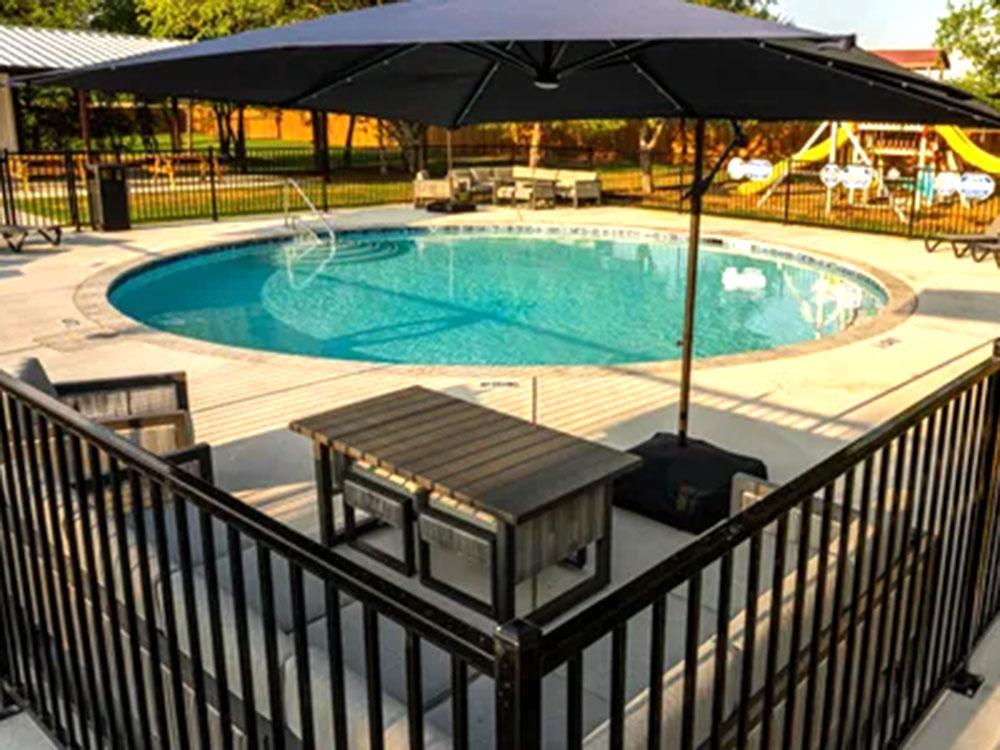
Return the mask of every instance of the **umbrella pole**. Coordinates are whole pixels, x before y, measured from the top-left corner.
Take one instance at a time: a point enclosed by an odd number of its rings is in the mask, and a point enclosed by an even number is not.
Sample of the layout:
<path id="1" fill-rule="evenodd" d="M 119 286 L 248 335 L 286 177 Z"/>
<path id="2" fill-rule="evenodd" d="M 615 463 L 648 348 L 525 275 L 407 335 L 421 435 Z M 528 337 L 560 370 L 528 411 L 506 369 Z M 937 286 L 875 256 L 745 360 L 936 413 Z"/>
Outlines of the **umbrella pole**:
<path id="1" fill-rule="evenodd" d="M 678 438 L 681 446 L 686 445 L 688 436 L 695 310 L 697 282 L 697 271 L 702 211 L 704 146 L 705 134 L 705 120 L 700 118 L 696 121 L 693 181 L 690 196 L 691 201 L 684 316 L 682 339 L 682 361 L 680 385 L 680 396 L 678 412 Z"/>

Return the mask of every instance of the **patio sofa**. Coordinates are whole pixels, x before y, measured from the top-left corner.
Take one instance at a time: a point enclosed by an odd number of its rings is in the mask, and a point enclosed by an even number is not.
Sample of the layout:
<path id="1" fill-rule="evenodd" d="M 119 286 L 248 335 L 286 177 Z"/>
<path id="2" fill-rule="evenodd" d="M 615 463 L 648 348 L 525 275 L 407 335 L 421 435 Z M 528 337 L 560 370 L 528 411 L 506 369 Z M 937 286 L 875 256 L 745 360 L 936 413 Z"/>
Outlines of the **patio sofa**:
<path id="1" fill-rule="evenodd" d="M 125 538 L 110 534 L 109 549 L 110 575 L 101 554 L 92 559 L 99 598 L 111 597 L 121 605 L 117 625 L 103 608 L 103 627 L 109 654 L 117 640 L 127 656 L 131 645 L 124 617 L 126 580 L 140 593 L 145 579 L 152 589 L 151 600 L 134 603 L 142 634 L 151 625 L 164 634 L 168 621 L 178 622 L 177 645 L 183 661 L 183 698 L 186 726 L 170 726 L 171 735 L 196 733 L 195 694 L 189 668 L 197 652 L 214 695 L 215 665 L 212 658 L 208 582 L 213 572 L 219 583 L 219 606 L 228 689 L 238 726 L 252 720 L 264 735 L 281 731 L 293 746 L 303 738 L 298 699 L 299 679 L 287 564 L 277 556 L 271 558 L 278 669 L 285 710 L 282 723 L 274 727 L 268 692 L 264 618 L 257 548 L 240 535 L 232 558 L 221 523 L 205 525 L 198 510 L 189 503 L 183 513 L 165 497 L 163 523 L 158 523 L 148 485 L 142 484 L 124 524 Z M 327 625 L 324 585 L 307 575 L 305 579 L 305 616 L 316 747 L 334 747 L 330 700 L 332 694 L 326 637 Z M 345 698 L 351 747 L 368 748 L 368 687 L 365 655 L 363 605 L 342 595 L 339 610 L 342 623 Z M 381 665 L 380 693 L 386 749 L 406 748 L 408 727 L 404 632 L 398 625 L 379 617 Z M 650 612 L 646 610 L 630 620 L 627 656 L 625 747 L 644 747 L 648 706 Z M 451 747 L 450 657 L 432 644 L 423 643 L 422 688 L 425 746 L 434 750 Z M 664 747 L 675 742 L 682 723 L 684 654 L 683 634 L 687 602 L 686 586 L 668 595 L 668 636 L 663 674 Z M 610 637 L 604 637 L 584 652 L 584 747 L 595 749 L 609 746 Z M 695 743 L 699 747 L 711 733 L 710 710 L 713 684 L 718 573 L 716 565 L 705 571 L 702 594 Z M 25 531 L 63 549 L 101 544 L 96 507 L 54 507 L 56 518 L 26 519 Z M 736 705 L 742 659 L 746 571 L 745 544 L 735 561 L 727 663 L 726 722 Z M 489 748 L 496 742 L 493 679 L 472 673 L 469 688 L 470 747 Z M 769 531 L 763 535 L 753 691 L 758 694 L 764 683 L 764 646 L 771 628 L 770 568 L 775 552 L 774 534 Z M 789 645 L 796 573 L 798 516 L 791 514 L 780 618 L 779 673 L 790 664 Z M 564 666 L 547 676 L 543 685 L 545 747 L 561 747 L 565 717 L 567 681 Z M 131 686 L 141 681 L 153 713 L 154 680 L 162 680 L 168 705 L 173 703 L 170 668 L 161 650 L 159 662 L 152 658 L 147 637 L 140 644 L 143 674 L 137 677 L 126 657 L 126 670 Z M 819 516 L 812 518 L 801 648 L 807 650 L 812 632 L 811 616 L 819 569 Z M 244 716 L 245 697 L 234 632 L 245 623 L 250 644 L 254 715 Z M 649 521 L 629 511 L 615 510 L 618 531 L 638 541 L 647 535 Z M 830 602 L 838 553 L 839 525 L 833 524 L 824 599 Z M 858 573 L 866 585 L 873 561 L 859 571 L 854 568 L 859 538 L 853 530 L 845 568 L 851 581 Z M 669 551 L 683 549 L 695 536 L 666 528 L 656 540 L 670 539 Z M 200 648 L 196 653 L 187 630 L 189 600 L 196 606 Z M 237 613 L 233 592 L 234 568 L 241 568 L 246 608 Z M 216 702 L 208 708 L 214 747 L 222 737 Z M 94 592 L 86 583 L 90 566 L 82 559 L 83 600 L 89 614 Z M 160 557 L 142 555 L 159 532 L 167 542 Z M 763 493 L 734 493 L 734 511 Z M 45 626 L 49 604 L 37 601 L 34 616 Z M 75 609 L 71 614 L 79 643 L 88 643 Z M 885 553 L 876 563 L 880 577 L 892 558 Z M 912 633 L 899 640 L 899 653 L 911 647 Z M 887 655 L 883 673 L 889 672 L 898 655 Z M 783 690 L 773 719 L 780 727 Z M 873 598 L 876 613 L 886 604 L 885 596 Z M 211 528 L 213 544 L 206 546 L 202 531 Z M 71 578 L 66 587 L 75 597 L 78 579 Z M 192 590 L 186 593 L 184 570 L 190 571 Z M 925 553 L 928 539 L 910 541 Z M 9 588 L 20 584 L 15 573 L 7 578 Z M 136 721 L 118 710 L 119 721 Z M 4 541 L 9 550 L 17 544 L 13 538 Z M 847 635 L 843 628 L 835 637 L 841 642 Z M 122 698 L 113 687 L 116 705 Z M 826 607 L 823 625 L 830 623 Z"/>
<path id="2" fill-rule="evenodd" d="M 511 178 L 514 184 L 502 185 L 496 190 L 496 201 L 531 202 L 533 208 L 537 203 L 560 200 L 569 200 L 576 209 L 584 201 L 591 201 L 597 204 L 601 203 L 601 182 L 596 172 L 577 170 L 537 168 L 518 166 L 513 168 Z"/>

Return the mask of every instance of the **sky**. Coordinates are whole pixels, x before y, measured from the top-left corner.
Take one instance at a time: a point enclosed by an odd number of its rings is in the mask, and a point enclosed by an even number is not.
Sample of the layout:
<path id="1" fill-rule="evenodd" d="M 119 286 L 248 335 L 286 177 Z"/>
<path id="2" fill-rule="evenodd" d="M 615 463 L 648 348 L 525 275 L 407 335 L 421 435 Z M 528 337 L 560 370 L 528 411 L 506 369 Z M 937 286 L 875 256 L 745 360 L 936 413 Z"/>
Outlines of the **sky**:
<path id="1" fill-rule="evenodd" d="M 871 48 L 909 48 L 928 47 L 933 45 L 938 18 L 946 12 L 947 0 L 777 0 L 776 9 L 781 17 L 806 28 L 829 33 L 857 33 L 861 46 Z"/>

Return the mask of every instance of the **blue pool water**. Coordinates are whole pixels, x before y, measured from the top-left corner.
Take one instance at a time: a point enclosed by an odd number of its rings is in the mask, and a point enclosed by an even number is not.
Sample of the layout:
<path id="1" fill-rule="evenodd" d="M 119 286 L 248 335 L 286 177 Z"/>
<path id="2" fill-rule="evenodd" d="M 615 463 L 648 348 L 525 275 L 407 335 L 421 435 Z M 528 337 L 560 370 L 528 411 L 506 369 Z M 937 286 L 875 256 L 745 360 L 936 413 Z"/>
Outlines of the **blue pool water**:
<path id="1" fill-rule="evenodd" d="M 621 364 L 679 358 L 686 265 L 685 239 L 635 231 L 497 227 L 484 230 L 383 230 L 339 234 L 335 247 L 298 241 L 261 242 L 184 256 L 141 269 L 113 286 L 109 299 L 121 312 L 152 327 L 190 337 L 246 348 L 342 359 L 400 363 L 514 365 L 557 364 Z M 887 298 L 879 285 L 855 272 L 786 253 L 758 249 L 744 253 L 706 244 L 699 258 L 696 355 L 702 357 L 767 349 L 830 335 L 880 311 Z"/>

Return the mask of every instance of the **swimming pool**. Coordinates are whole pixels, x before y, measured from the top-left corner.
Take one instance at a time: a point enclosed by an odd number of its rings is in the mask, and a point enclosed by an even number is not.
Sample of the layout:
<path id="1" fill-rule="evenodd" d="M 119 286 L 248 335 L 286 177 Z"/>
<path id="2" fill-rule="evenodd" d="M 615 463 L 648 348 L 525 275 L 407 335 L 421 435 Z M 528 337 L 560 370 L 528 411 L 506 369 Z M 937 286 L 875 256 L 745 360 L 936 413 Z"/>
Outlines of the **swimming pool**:
<path id="1" fill-rule="evenodd" d="M 142 266 L 118 279 L 108 292 L 111 303 L 124 314 L 151 327 L 184 336 L 244 348 L 349 360 L 438 365 L 610 365 L 679 359 L 686 269 L 686 238 L 663 233 L 624 229 L 512 225 L 476 227 L 397 228 L 340 232 L 333 244 L 300 239 L 260 241 L 184 254 Z M 795 252 L 753 245 L 706 242 L 700 255 L 695 353 L 699 357 L 759 351 L 829 336 L 879 313 L 888 297 L 878 282 L 853 269 Z"/>

